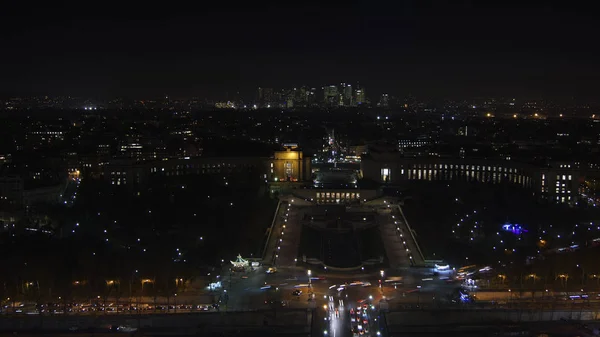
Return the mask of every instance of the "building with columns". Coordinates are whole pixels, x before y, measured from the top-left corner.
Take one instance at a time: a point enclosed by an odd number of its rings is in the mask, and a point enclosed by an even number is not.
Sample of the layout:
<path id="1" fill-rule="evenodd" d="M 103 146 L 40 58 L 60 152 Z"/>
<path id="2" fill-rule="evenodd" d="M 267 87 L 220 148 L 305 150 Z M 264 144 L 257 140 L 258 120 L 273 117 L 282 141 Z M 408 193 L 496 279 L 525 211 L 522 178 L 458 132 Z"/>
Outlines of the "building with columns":
<path id="1" fill-rule="evenodd" d="M 476 181 L 494 184 L 514 184 L 530 190 L 540 198 L 555 202 L 573 204 L 577 201 L 581 175 L 578 166 L 564 163 L 553 163 L 543 166 L 503 159 L 463 158 L 425 157 L 404 157 L 401 153 L 396 152 L 392 153 L 371 153 L 362 157 L 361 164 L 361 174 L 363 178 L 385 185 L 393 185 L 400 184 L 404 181 L 417 180 L 453 180 Z"/>
<path id="2" fill-rule="evenodd" d="M 275 151 L 273 158 L 268 159 L 269 167 L 269 174 L 268 172 L 269 181 L 273 182 L 282 181 L 294 182 L 311 181 L 311 164 L 310 157 L 304 155 L 302 151 L 298 149 L 297 144 L 284 144 L 284 151 Z"/>

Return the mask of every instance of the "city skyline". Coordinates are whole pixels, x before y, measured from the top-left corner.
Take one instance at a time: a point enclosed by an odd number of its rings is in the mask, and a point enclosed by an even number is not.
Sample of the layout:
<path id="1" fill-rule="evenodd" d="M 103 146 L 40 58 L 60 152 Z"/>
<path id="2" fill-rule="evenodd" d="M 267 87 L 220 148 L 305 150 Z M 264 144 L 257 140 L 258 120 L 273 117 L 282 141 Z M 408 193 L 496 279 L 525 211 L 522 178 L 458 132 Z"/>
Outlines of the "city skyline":
<path id="1" fill-rule="evenodd" d="M 201 3 L 202 9 L 171 3 L 35 3 L 9 2 L 0 13 L 0 213 L 0 299 L 0 336 L 30 335 L 85 336 L 120 332 L 136 336 L 181 335 L 387 337 L 402 335 L 597 335 L 600 330 L 600 154 L 600 52 L 594 33 L 600 28 L 592 10 L 573 2 L 520 3 L 465 0 L 458 3 L 393 2 Z"/>
<path id="2" fill-rule="evenodd" d="M 5 69 L 0 87 L 0 95 L 138 96 L 209 97 L 226 100 L 225 93 L 252 92 L 255 87 L 293 87 L 303 83 L 312 86 L 344 80 L 363 83 L 374 93 L 407 93 L 428 97 L 469 96 L 525 96 L 588 99 L 594 96 L 600 69 L 596 63 L 598 52 L 591 35 L 596 24 L 585 15 L 585 8 L 555 6 L 551 4 L 522 6 L 500 3 L 425 6 L 407 3 L 384 6 L 349 3 L 343 6 L 317 6 L 309 3 L 293 6 L 265 4 L 235 8 L 213 5 L 200 14 L 160 8 L 169 15 L 157 15 L 158 8 L 124 8 L 121 14 L 103 10 L 78 12 L 76 8 L 39 7 L 31 12 L 12 4 L 2 15 L 2 27 L 7 33 L 1 39 L 2 44 L 10 47 L 0 57 Z M 135 13 L 130 20 L 125 20 L 127 13 Z"/>

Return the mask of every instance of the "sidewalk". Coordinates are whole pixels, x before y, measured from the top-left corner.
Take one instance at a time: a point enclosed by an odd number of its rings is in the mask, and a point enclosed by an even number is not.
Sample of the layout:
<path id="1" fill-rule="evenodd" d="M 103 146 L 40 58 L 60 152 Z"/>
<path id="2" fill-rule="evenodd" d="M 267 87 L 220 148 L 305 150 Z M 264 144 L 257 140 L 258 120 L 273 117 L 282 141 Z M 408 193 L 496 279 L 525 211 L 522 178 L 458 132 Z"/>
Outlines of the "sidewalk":
<path id="1" fill-rule="evenodd" d="M 267 265 L 272 265 L 277 251 L 277 246 L 284 221 L 285 216 L 287 209 L 289 205 L 287 202 L 281 201 L 277 212 L 274 216 L 274 223 L 271 229 L 269 240 L 267 247 L 264 254 L 262 264 Z"/>

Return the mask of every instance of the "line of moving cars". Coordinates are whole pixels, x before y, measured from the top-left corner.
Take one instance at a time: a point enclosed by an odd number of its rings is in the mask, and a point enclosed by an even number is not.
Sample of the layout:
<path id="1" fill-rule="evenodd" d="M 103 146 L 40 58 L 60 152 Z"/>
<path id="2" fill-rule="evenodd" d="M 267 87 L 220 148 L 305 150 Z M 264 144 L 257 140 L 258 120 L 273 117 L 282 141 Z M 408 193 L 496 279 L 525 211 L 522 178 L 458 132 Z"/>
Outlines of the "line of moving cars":
<path id="1" fill-rule="evenodd" d="M 370 335 L 370 324 L 371 326 L 369 311 L 368 313 L 369 305 L 365 303 L 355 308 L 350 308 L 350 319 L 351 329 L 353 336 L 357 336 Z"/>

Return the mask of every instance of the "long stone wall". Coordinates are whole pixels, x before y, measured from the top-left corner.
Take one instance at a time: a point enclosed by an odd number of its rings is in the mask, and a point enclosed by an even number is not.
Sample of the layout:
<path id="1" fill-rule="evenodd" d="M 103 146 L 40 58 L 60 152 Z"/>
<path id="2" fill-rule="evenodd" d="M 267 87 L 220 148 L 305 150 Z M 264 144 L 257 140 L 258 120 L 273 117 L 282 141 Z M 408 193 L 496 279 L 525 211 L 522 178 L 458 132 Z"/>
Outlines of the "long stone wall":
<path id="1" fill-rule="evenodd" d="M 263 326 L 278 327 L 286 326 L 299 328 L 310 326 L 309 317 L 306 310 L 284 310 L 276 312 L 271 311 L 239 312 L 230 313 L 220 312 L 197 313 L 187 314 L 112 315 L 66 316 L 61 315 L 53 316 L 10 316 L 0 317 L 0 331 L 27 331 L 31 330 L 54 331 L 67 331 L 72 328 L 76 327 L 80 330 L 91 329 L 108 329 L 112 326 L 125 326 L 150 329 L 173 328 L 184 328 L 227 327 L 259 327 Z"/>
<path id="2" fill-rule="evenodd" d="M 516 310 L 483 310 L 415 310 L 397 311 L 386 313 L 386 320 L 389 330 L 394 326 L 442 325 L 486 323 L 503 322 L 525 322 L 548 321 L 557 321 L 563 319 L 587 321 L 591 321 L 600 319 L 600 310 L 575 310 L 571 311 L 565 310 Z"/>

